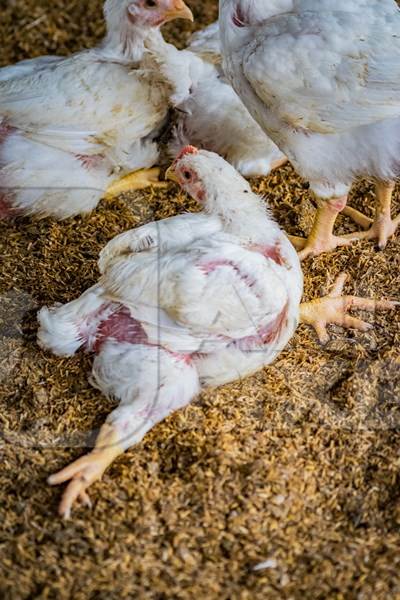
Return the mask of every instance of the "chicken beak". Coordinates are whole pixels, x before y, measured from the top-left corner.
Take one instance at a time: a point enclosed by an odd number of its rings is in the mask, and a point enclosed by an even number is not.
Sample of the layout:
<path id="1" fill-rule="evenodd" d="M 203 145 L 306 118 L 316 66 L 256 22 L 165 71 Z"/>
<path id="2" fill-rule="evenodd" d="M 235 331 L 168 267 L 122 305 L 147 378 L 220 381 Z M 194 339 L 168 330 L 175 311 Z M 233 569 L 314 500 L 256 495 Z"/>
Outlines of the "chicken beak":
<path id="1" fill-rule="evenodd" d="M 167 10 L 165 13 L 165 22 L 168 21 L 173 20 L 178 18 L 187 19 L 193 22 L 194 20 L 193 14 L 189 7 L 181 0 L 173 0 L 171 9 Z"/>
<path id="2" fill-rule="evenodd" d="M 174 169 L 174 165 L 171 165 L 167 170 L 165 174 L 165 179 L 168 180 L 172 181 L 179 184 L 179 180 L 176 174 Z"/>

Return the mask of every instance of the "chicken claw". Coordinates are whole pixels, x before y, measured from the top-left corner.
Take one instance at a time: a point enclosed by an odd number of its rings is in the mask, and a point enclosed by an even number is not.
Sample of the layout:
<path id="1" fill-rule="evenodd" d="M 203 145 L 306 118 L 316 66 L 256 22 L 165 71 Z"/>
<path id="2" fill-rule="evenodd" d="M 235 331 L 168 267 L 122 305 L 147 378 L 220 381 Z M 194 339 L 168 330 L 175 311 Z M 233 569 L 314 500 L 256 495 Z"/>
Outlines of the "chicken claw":
<path id="1" fill-rule="evenodd" d="M 330 339 L 326 328 L 328 324 L 335 324 L 347 328 L 357 329 L 365 332 L 372 329 L 373 325 L 347 314 L 348 309 L 353 309 L 364 310 L 372 312 L 378 310 L 391 310 L 400 304 L 400 303 L 386 300 L 380 300 L 370 299 L 353 296 L 343 296 L 343 291 L 347 278 L 346 274 L 342 272 L 337 278 L 330 293 L 328 295 L 300 305 L 300 322 L 310 325 L 314 328 L 321 343 L 326 344 Z"/>
<path id="2" fill-rule="evenodd" d="M 389 240 L 395 233 L 400 224 L 400 215 L 393 219 L 391 217 L 390 213 L 385 213 L 377 212 L 375 219 L 371 219 L 355 209 L 347 206 L 343 213 L 365 229 L 368 230 L 361 234 L 362 239 L 372 240 L 377 238 L 379 247 L 382 251 L 386 246 Z"/>
<path id="3" fill-rule="evenodd" d="M 339 198 L 327 201 L 318 201 L 318 208 L 311 232 L 308 237 L 304 242 L 303 249 L 300 244 L 301 238 L 297 238 L 295 245 L 296 249 L 302 248 L 298 255 L 301 261 L 310 256 L 316 256 L 324 252 L 328 252 L 332 251 L 338 247 L 351 245 L 353 242 L 364 238 L 365 232 L 347 234 L 340 236 L 334 235 L 333 230 L 337 216 L 344 208 L 348 197 Z"/>
<path id="4" fill-rule="evenodd" d="M 104 196 L 105 200 L 110 200 L 125 192 L 141 190 L 151 186 L 153 187 L 164 188 L 167 184 L 159 180 L 160 170 L 158 167 L 147 169 L 142 169 L 129 174 L 122 178 L 112 183 L 108 188 Z"/>
<path id="5" fill-rule="evenodd" d="M 394 189 L 394 183 L 377 182 L 375 187 L 376 191 L 376 214 L 374 219 L 370 219 L 362 213 L 351 207 L 346 207 L 342 213 L 349 217 L 360 226 L 368 230 L 361 234 L 361 239 L 365 239 L 369 240 L 378 239 L 378 245 L 381 250 L 385 248 L 389 240 L 395 233 L 400 224 L 400 215 L 393 220 L 391 216 L 391 206 L 392 196 Z"/>
<path id="6" fill-rule="evenodd" d="M 91 507 L 91 502 L 86 490 L 94 482 L 100 480 L 105 470 L 113 461 L 118 456 L 123 452 L 122 448 L 118 445 L 118 435 L 114 428 L 110 424 L 105 424 L 101 429 L 94 448 L 91 452 L 75 461 L 57 473 L 52 475 L 48 479 L 49 485 L 57 485 L 69 481 L 59 506 L 59 514 L 66 520 L 70 518 L 72 506 L 76 500 L 80 500 L 85 506 Z"/>

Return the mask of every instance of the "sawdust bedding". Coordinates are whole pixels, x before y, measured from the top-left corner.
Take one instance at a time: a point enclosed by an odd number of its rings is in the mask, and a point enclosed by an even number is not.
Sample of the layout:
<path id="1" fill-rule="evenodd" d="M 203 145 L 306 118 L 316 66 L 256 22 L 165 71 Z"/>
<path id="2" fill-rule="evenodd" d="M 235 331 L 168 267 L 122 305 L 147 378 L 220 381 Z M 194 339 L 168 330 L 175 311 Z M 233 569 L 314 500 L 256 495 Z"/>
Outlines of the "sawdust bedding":
<path id="1" fill-rule="evenodd" d="M 101 246 L 118 233 L 152 219 L 173 215 L 195 206 L 172 185 L 165 190 L 147 191 L 102 204 L 91 216 L 59 222 L 25 219 L 0 225 L 1 264 L 0 269 L 0 419 L 2 428 L 0 486 L 0 594 L 2 598 L 191 599 L 347 598 L 372 599 L 400 598 L 399 407 L 399 314 L 375 315 L 375 330 L 364 335 L 332 328 L 332 341 L 322 348 L 311 331 L 302 326 L 278 360 L 253 377 L 204 394 L 192 405 L 158 425 L 139 446 L 120 458 L 93 489 L 94 510 L 77 509 L 71 522 L 63 523 L 55 516 L 61 490 L 47 487 L 45 477 L 83 453 L 88 433 L 99 427 L 112 405 L 86 382 L 92 359 L 81 354 L 69 359 L 58 359 L 39 350 L 35 342 L 37 307 L 72 299 L 97 280 L 96 259 Z M 0 31 L 2 64 L 45 53 L 67 53 L 94 43 L 104 33 L 99 0 L 78 1 L 2 0 Z M 377 253 L 371 243 L 363 243 L 305 262 L 305 297 L 317 296 L 343 269 L 353 276 L 347 290 L 361 295 L 395 297 L 400 287 L 399 238 Z M 306 186 L 287 165 L 266 179 L 253 182 L 256 189 L 265 194 L 281 224 L 292 234 L 302 234 L 308 230 L 313 209 Z M 217 1 L 209 0 L 202 3 L 190 2 L 201 26 L 216 18 Z M 189 33 L 185 23 L 177 23 L 168 28 L 168 37 L 183 45 Z M 364 198 L 373 206 L 370 186 L 363 184 L 356 189 L 352 203 L 360 208 Z M 348 231 L 351 224 L 343 218 L 338 227 Z M 264 569 L 253 570 L 262 561 Z"/>

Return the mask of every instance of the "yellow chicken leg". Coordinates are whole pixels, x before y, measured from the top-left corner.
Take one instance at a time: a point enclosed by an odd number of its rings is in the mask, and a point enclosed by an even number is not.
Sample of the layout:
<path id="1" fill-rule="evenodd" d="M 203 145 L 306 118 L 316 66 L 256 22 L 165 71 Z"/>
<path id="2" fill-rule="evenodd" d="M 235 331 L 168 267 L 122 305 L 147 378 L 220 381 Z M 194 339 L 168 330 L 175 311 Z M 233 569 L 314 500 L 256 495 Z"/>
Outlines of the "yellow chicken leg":
<path id="1" fill-rule="evenodd" d="M 368 230 L 361 234 L 362 239 L 377 239 L 379 248 L 384 249 L 390 239 L 394 234 L 400 225 L 400 215 L 393 220 L 391 216 L 391 201 L 394 188 L 394 183 L 377 182 L 375 187 L 376 191 L 376 214 L 373 220 L 367 217 L 362 213 L 351 207 L 346 207 L 343 213 L 363 228 Z"/>
<path id="2" fill-rule="evenodd" d="M 59 513 L 64 519 L 69 519 L 72 506 L 76 500 L 80 500 L 86 505 L 90 507 L 91 503 L 86 490 L 91 484 L 100 479 L 107 468 L 118 456 L 124 452 L 119 443 L 119 437 L 115 428 L 106 423 L 101 428 L 95 444 L 95 448 L 89 453 L 78 459 L 57 473 L 52 475 L 48 479 L 49 485 L 57 485 L 69 481 L 68 485 L 64 492 L 59 508 Z"/>
<path id="3" fill-rule="evenodd" d="M 144 189 L 151 186 L 161 188 L 165 187 L 167 184 L 159 180 L 160 170 L 157 166 L 149 169 L 142 169 L 127 175 L 111 184 L 106 191 L 104 197 L 107 201 L 114 198 L 125 192 Z"/>
<path id="4" fill-rule="evenodd" d="M 343 296 L 343 290 L 347 279 L 347 275 L 343 273 L 339 275 L 334 284 L 332 290 L 328 295 L 306 303 L 302 303 L 300 307 L 300 322 L 310 325 L 314 328 L 321 343 L 324 344 L 330 339 L 326 328 L 328 324 L 336 324 L 346 328 L 356 329 L 364 332 L 373 328 L 373 325 L 351 316 L 347 314 L 347 310 L 354 309 L 363 310 L 373 312 L 379 310 L 391 310 L 400 305 L 400 303 L 386 300 L 380 300 L 370 299 L 351 296 Z"/>
<path id="5" fill-rule="evenodd" d="M 352 219 L 356 224 L 360 226 L 364 229 L 368 229 L 374 221 L 356 209 L 347 205 L 342 212 L 343 215 L 348 217 Z"/>
<path id="6" fill-rule="evenodd" d="M 318 207 L 317 211 L 311 232 L 307 240 L 304 240 L 303 249 L 298 253 L 301 261 L 309 256 L 316 256 L 321 253 L 331 251 L 340 246 L 346 246 L 359 239 L 365 235 L 364 232 L 360 233 L 348 234 L 341 236 L 335 236 L 333 233 L 334 224 L 339 213 L 344 209 L 347 200 L 347 196 L 331 200 L 318 200 Z M 301 238 L 293 238 L 292 242 L 298 250 L 301 245 Z"/>

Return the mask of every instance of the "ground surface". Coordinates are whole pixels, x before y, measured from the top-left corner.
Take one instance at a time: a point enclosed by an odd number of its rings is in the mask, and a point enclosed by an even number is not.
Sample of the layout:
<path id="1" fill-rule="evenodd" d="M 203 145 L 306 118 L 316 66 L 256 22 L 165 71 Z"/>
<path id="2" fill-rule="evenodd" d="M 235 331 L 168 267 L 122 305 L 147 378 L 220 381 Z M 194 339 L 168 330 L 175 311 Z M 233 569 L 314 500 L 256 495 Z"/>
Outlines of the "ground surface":
<path id="1" fill-rule="evenodd" d="M 92 359 L 82 355 L 63 361 L 41 352 L 35 344 L 35 310 L 42 305 L 71 300 L 96 280 L 96 257 L 103 244 L 117 233 L 150 219 L 166 217 L 192 206 L 172 185 L 167 191 L 137 195 L 102 205 L 91 216 L 58 223 L 49 219 L 38 222 L 27 219 L 0 225 L 0 418 L 4 439 L 1 445 L 0 499 L 0 597 L 8 599 L 42 598 L 105 599 L 183 599 L 356 598 L 363 599 L 400 598 L 399 397 L 399 314 L 370 317 L 377 325 L 371 334 L 357 334 L 334 330 L 330 344 L 320 348 L 313 333 L 302 327 L 278 361 L 252 378 L 202 395 L 197 402 L 156 427 L 143 443 L 118 460 L 92 492 L 94 510 L 77 509 L 73 521 L 65 524 L 55 516 L 61 490 L 46 487 L 46 476 L 82 454 L 86 434 L 100 425 L 112 406 L 86 382 Z M 44 53 L 66 53 L 94 43 L 103 32 L 99 1 L 25 0 L 2 0 L 1 35 L 1 64 Z M 393 297 L 400 293 L 399 243 L 396 239 L 381 254 L 366 242 L 305 263 L 306 297 L 314 297 L 343 269 L 354 277 L 347 289 L 360 294 Z M 312 209 L 306 187 L 287 166 L 264 181 L 254 182 L 272 204 L 277 218 L 292 233 L 302 234 L 309 225 Z M 217 1 L 193 2 L 199 26 L 214 19 Z M 359 186 L 352 204 L 372 206 L 369 185 Z M 168 31 L 182 45 L 188 32 L 179 25 Z M 255 564 L 267 560 L 264 570 L 254 571 Z M 347 229 L 351 224 L 343 220 L 339 225 Z"/>

